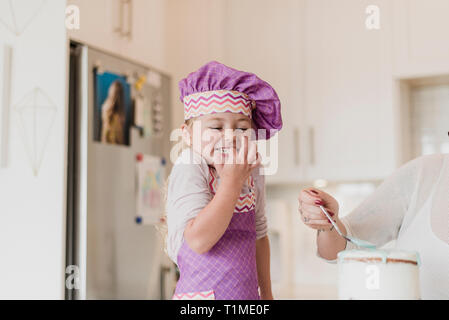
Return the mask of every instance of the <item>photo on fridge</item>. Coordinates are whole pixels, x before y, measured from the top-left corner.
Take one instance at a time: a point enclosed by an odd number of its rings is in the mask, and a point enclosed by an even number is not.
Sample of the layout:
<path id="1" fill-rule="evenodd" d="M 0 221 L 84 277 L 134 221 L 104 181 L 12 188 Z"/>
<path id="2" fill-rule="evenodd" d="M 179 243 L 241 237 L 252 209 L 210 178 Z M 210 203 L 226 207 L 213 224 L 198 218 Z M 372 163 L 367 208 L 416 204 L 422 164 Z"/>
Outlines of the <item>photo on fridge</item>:
<path id="1" fill-rule="evenodd" d="M 127 81 L 126 76 L 120 75 L 110 72 L 106 72 L 100 73 L 96 68 L 95 73 L 95 98 L 94 121 L 94 140 L 106 144 L 129 145 L 129 130 L 131 122 L 132 99 L 131 96 L 131 86 Z"/>

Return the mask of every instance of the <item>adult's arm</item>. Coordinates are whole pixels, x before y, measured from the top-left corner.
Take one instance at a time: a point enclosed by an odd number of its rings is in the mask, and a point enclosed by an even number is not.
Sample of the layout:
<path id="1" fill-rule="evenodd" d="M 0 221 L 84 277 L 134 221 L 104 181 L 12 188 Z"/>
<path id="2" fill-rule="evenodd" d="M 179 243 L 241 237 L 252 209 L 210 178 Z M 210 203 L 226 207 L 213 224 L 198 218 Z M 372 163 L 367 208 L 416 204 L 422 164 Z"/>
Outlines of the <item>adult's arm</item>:
<path id="1" fill-rule="evenodd" d="M 342 232 L 348 235 L 373 243 L 379 247 L 396 238 L 402 225 L 402 222 L 409 208 L 414 195 L 417 191 L 417 184 L 420 179 L 423 158 L 422 157 L 411 161 L 402 166 L 382 183 L 371 196 L 370 196 L 348 215 L 341 218 L 335 218 Z M 352 243 L 348 243 L 333 230 L 324 231 L 318 232 L 317 239 L 317 255 L 327 260 L 334 261 L 337 257 L 338 252 L 345 249 L 356 248 Z"/>

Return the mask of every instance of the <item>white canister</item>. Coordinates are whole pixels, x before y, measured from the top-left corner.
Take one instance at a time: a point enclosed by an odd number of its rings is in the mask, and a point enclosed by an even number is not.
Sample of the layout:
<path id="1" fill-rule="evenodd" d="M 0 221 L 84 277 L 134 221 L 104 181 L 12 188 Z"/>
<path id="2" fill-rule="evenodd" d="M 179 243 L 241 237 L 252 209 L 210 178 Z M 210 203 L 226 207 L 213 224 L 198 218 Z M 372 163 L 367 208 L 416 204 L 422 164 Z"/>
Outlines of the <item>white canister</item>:
<path id="1" fill-rule="evenodd" d="M 338 287 L 339 299 L 347 300 L 348 299 L 420 299 L 419 278 L 419 255 L 417 252 L 386 250 L 343 250 L 338 255 Z"/>

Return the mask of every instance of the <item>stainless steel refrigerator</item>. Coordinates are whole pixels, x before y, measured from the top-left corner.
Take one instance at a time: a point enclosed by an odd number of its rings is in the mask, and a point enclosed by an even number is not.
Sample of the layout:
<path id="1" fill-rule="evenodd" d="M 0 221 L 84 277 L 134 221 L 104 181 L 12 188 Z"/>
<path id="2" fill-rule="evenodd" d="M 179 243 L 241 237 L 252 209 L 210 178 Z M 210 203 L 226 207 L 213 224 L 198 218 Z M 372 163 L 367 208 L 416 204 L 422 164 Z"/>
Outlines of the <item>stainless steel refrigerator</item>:
<path id="1" fill-rule="evenodd" d="M 169 153 L 170 121 L 170 77 L 154 69 L 72 41 L 70 53 L 68 160 L 67 229 L 66 274 L 73 272 L 76 277 L 66 287 L 66 299 L 170 299 L 176 279 L 176 269 L 163 252 L 163 241 L 155 224 L 147 224 L 138 217 L 136 199 L 136 156 L 140 154 L 155 156 L 167 159 L 164 180 L 170 169 Z M 123 104 L 124 116 L 123 141 L 119 144 L 103 142 L 103 128 L 100 121 L 106 116 L 98 106 L 99 87 L 98 74 L 110 74 L 124 79 L 127 90 L 124 95 L 129 103 Z M 145 98 L 150 104 L 151 117 L 145 128 L 136 124 L 136 97 Z"/>

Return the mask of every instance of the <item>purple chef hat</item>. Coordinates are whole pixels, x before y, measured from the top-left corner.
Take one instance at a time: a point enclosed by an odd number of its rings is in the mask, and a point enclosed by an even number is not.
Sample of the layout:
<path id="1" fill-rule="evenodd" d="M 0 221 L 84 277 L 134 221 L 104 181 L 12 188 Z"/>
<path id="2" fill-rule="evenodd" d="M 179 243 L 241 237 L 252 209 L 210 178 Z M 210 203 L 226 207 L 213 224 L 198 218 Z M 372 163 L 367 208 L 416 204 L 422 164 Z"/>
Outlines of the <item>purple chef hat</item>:
<path id="1" fill-rule="evenodd" d="M 212 61 L 203 66 L 198 70 L 190 74 L 179 82 L 180 96 L 180 100 L 185 104 L 185 119 L 193 116 L 186 111 L 192 109 L 192 103 L 200 104 L 204 108 L 207 99 L 211 99 L 211 93 L 214 97 L 216 93 L 226 93 L 226 97 L 231 97 L 235 103 L 239 102 L 242 107 L 240 110 L 244 111 L 247 106 L 253 106 L 248 110 L 256 127 L 255 129 L 257 134 L 257 129 L 266 129 L 266 139 L 269 139 L 274 133 L 282 128 L 282 120 L 280 106 L 280 101 L 277 94 L 271 85 L 257 77 L 255 74 L 237 70 L 226 66 L 216 61 Z M 203 92 L 208 96 L 201 97 Z M 208 103 L 213 104 L 216 100 Z M 193 109 L 198 107 L 194 104 Z M 230 110 L 225 111 L 235 112 Z"/>

